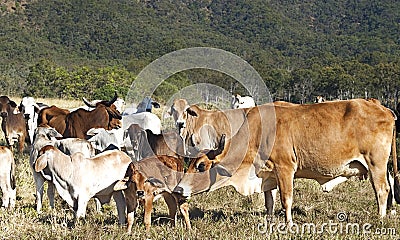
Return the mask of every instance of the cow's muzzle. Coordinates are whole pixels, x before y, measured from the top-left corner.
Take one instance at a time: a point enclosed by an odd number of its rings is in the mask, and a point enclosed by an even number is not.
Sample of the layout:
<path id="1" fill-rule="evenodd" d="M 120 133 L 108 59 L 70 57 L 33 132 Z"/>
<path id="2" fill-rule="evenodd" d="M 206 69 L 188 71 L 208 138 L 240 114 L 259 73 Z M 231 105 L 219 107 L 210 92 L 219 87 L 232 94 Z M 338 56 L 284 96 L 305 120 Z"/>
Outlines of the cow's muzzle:
<path id="1" fill-rule="evenodd" d="M 1 112 L 0 115 L 2 117 L 7 117 L 8 115 L 8 113 L 6 112 Z"/>

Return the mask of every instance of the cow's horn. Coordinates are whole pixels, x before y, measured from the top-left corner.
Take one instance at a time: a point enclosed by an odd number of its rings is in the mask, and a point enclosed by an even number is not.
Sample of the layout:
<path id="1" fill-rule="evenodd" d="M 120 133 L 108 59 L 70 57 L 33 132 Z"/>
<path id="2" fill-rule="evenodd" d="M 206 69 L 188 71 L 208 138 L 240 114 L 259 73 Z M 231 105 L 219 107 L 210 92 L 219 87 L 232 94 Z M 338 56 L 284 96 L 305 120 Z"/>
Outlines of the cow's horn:
<path id="1" fill-rule="evenodd" d="M 107 105 L 110 106 L 118 99 L 118 96 L 116 92 L 115 91 L 114 96 L 111 100 L 107 102 Z"/>
<path id="2" fill-rule="evenodd" d="M 89 107 L 94 108 L 96 107 L 96 104 L 92 103 L 94 102 L 90 102 L 84 97 L 82 98 L 84 103 Z"/>

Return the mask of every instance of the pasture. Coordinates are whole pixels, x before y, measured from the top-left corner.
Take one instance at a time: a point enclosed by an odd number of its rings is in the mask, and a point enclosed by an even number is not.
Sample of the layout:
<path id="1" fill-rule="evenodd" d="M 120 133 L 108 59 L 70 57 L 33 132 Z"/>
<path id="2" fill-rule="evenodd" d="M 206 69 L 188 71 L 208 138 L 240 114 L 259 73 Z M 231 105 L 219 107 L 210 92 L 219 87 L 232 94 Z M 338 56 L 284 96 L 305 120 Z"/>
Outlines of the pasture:
<path id="1" fill-rule="evenodd" d="M 293 212 L 294 226 L 291 232 L 286 232 L 282 227 L 284 220 L 284 214 L 278 196 L 273 218 L 266 218 L 264 212 L 264 198 L 262 194 L 257 194 L 247 197 L 239 195 L 232 187 L 220 189 L 216 191 L 193 196 L 190 201 L 190 215 L 192 226 L 191 232 L 185 229 L 183 218 L 179 215 L 176 228 L 168 224 L 168 210 L 163 200 L 156 201 L 152 218 L 152 226 L 150 232 L 146 233 L 143 222 L 143 212 L 140 207 L 132 231 L 132 235 L 126 235 L 124 226 L 119 226 L 114 201 L 108 206 L 104 206 L 102 213 L 95 212 L 95 202 L 90 200 L 85 220 L 73 227 L 73 212 L 57 195 L 56 200 L 56 211 L 49 208 L 47 196 L 44 197 L 43 213 L 37 214 L 35 210 L 34 182 L 29 164 L 29 153 L 15 155 L 17 166 L 16 172 L 17 180 L 17 201 L 15 210 L 0 209 L 0 239 L 161 239 L 317 239 L 400 239 L 400 205 L 394 205 L 399 215 L 389 215 L 383 219 L 379 219 L 374 193 L 369 180 L 359 180 L 354 178 L 340 185 L 331 192 L 323 194 L 317 181 L 299 179 L 295 180 Z M 40 101 L 66 108 L 80 106 L 83 102 L 50 102 L 46 99 Z M 11 99 L 19 101 L 16 97 Z"/>

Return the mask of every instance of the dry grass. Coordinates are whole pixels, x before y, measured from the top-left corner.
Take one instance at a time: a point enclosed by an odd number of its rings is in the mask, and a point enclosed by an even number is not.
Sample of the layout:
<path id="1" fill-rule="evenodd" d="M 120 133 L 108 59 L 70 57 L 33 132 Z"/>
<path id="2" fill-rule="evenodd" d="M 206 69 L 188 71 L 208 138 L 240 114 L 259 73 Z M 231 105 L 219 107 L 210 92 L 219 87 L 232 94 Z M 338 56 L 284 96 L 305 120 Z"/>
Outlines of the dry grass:
<path id="1" fill-rule="evenodd" d="M 398 215 L 387 217 L 381 220 L 377 214 L 377 206 L 370 182 L 353 179 L 342 184 L 329 193 L 321 192 L 320 187 L 315 181 L 299 179 L 295 180 L 293 215 L 295 225 L 300 227 L 298 233 L 280 233 L 276 226 L 284 221 L 284 215 L 278 198 L 276 209 L 272 223 L 265 217 L 262 194 L 256 194 L 249 197 L 242 196 L 230 187 L 207 193 L 196 195 L 190 201 L 190 213 L 193 230 L 189 231 L 185 229 L 183 220 L 180 215 L 176 228 L 171 227 L 167 220 L 168 211 L 165 203 L 161 200 L 155 203 L 155 208 L 152 219 L 152 227 L 149 233 L 145 232 L 143 222 L 143 213 L 140 208 L 137 214 L 136 223 L 130 236 L 125 233 L 124 227 L 119 226 L 114 202 L 103 210 L 103 214 L 95 213 L 94 208 L 94 203 L 90 201 L 85 221 L 77 226 L 73 227 L 73 213 L 67 205 L 57 196 L 56 210 L 49 209 L 47 196 L 44 197 L 44 204 L 43 213 L 39 215 L 35 210 L 34 185 L 31 170 L 28 164 L 29 160 L 29 154 L 15 154 L 17 165 L 17 201 L 15 210 L 0 210 L 0 239 L 143 239 L 147 238 L 156 239 L 317 239 L 400 239 L 400 219 Z M 81 101 L 71 102 L 67 101 L 43 99 L 42 102 L 68 108 L 82 105 Z M 302 228 L 312 224 L 316 226 L 315 231 L 323 231 L 319 233 L 302 232 Z M 348 215 L 344 221 L 339 221 L 337 216 L 340 212 Z M 367 226 L 373 233 L 363 234 L 362 226 Z M 360 227 L 359 232 L 352 228 L 346 231 L 346 226 Z M 380 231 L 386 231 L 386 234 L 374 234 Z M 395 205 L 395 209 L 400 213 L 399 205 Z M 270 233 L 271 223 L 275 224 Z"/>

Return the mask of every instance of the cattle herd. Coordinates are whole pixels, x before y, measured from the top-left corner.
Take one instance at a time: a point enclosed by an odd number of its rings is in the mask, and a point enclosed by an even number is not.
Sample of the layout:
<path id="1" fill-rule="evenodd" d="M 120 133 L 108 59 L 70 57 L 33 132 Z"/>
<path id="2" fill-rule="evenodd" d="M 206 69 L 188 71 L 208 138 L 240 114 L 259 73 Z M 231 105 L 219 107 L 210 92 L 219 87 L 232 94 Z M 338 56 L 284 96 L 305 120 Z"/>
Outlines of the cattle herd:
<path id="1" fill-rule="evenodd" d="M 266 213 L 273 214 L 276 195 L 279 189 L 280 200 L 285 211 L 285 219 L 288 226 L 292 226 L 293 183 L 295 178 L 315 179 L 326 193 L 353 176 L 370 179 L 375 193 L 379 215 L 383 218 L 392 207 L 393 199 L 400 204 L 400 192 L 396 150 L 396 114 L 373 99 L 357 99 L 338 101 L 330 101 L 312 104 L 294 104 L 282 101 L 255 106 L 254 100 L 250 97 L 233 96 L 232 109 L 224 110 L 206 110 L 197 105 L 189 105 L 185 99 L 176 99 L 167 111 L 174 120 L 176 129 L 162 131 L 161 120 L 151 112 L 151 107 L 161 107 L 147 96 L 139 109 L 123 111 L 124 101 L 115 95 L 112 99 L 90 101 L 83 99 L 85 106 L 74 109 L 64 109 L 35 102 L 32 97 L 24 97 L 19 106 L 7 96 L 0 96 L 0 113 L 6 146 L 0 146 L 0 185 L 2 193 L 2 208 L 15 208 L 16 195 L 15 166 L 13 152 L 29 151 L 31 168 L 36 190 L 36 209 L 39 214 L 42 210 L 43 186 L 47 183 L 47 194 L 50 207 L 54 208 L 55 191 L 74 211 L 75 222 L 85 217 L 87 203 L 92 197 L 96 202 L 96 209 L 101 212 L 101 205 L 109 202 L 113 198 L 117 207 L 119 223 L 127 225 L 127 232 L 131 231 L 136 209 L 141 204 L 144 208 L 144 222 L 146 230 L 150 230 L 153 201 L 163 196 L 168 208 L 172 224 L 176 222 L 177 212 L 182 212 L 188 230 L 190 227 L 188 199 L 193 195 L 231 185 L 242 195 L 264 192 Z M 388 169 L 390 154 L 393 159 L 393 176 Z"/>

